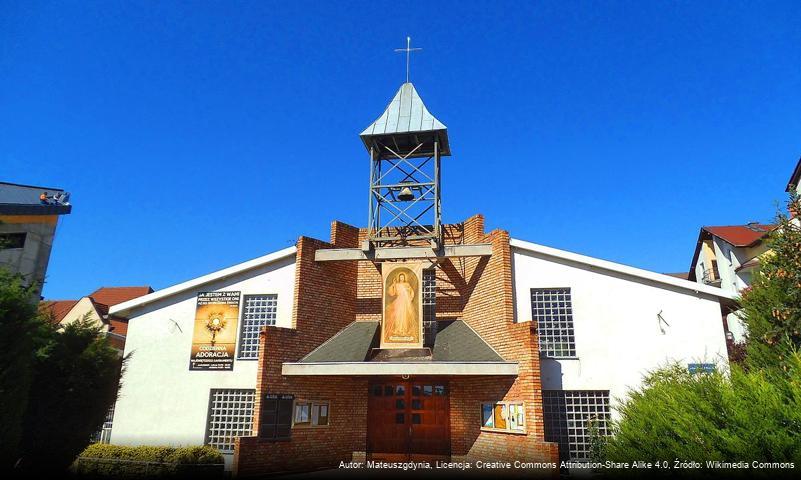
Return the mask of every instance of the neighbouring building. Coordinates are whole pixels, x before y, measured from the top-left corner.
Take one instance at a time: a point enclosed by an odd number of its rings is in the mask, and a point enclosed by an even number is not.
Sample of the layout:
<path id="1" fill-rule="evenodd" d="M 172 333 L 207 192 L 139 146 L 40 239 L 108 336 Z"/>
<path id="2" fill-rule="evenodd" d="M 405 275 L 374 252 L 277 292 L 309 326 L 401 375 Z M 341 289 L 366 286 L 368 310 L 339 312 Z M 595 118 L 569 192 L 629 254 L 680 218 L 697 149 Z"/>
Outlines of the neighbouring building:
<path id="1" fill-rule="evenodd" d="M 72 207 L 69 201 L 69 195 L 61 189 L 0 182 L 0 267 L 4 267 L 15 273 L 22 274 L 27 281 L 37 283 L 39 293 L 45 280 L 48 264 L 57 226 L 60 216 L 70 214 Z"/>
<path id="2" fill-rule="evenodd" d="M 45 300 L 40 303 L 40 307 L 50 319 L 54 323 L 62 326 L 83 318 L 93 321 L 107 337 L 112 346 L 123 352 L 127 330 L 127 319 L 109 314 L 109 308 L 121 303 L 152 293 L 153 289 L 149 286 L 134 286 L 132 287 L 102 287 L 88 295 L 76 300 Z"/>
<path id="3" fill-rule="evenodd" d="M 125 354 L 131 354 L 117 404 L 110 442 L 127 445 L 213 445 L 226 454 L 227 463 L 240 477 L 336 467 L 340 461 L 432 459 L 552 462 L 588 458 L 591 425 L 604 434 L 617 401 L 640 384 L 645 372 L 676 361 L 694 370 L 728 365 L 722 313 L 732 307 L 733 292 L 516 239 L 502 229 L 486 231 L 481 214 L 450 225 L 441 221 L 441 160 L 451 155 L 447 128 L 428 111 L 412 83 L 404 82 L 382 115 L 359 136 L 370 156 L 369 223 L 363 228 L 332 221 L 329 239 L 300 238 L 294 246 L 115 305 L 108 313 L 129 320 Z"/>
<path id="4" fill-rule="evenodd" d="M 752 222 L 743 225 L 721 226 L 706 226 L 701 228 L 687 276 L 689 280 L 702 284 L 715 286 L 735 294 L 750 286 L 754 275 L 759 269 L 760 261 L 770 250 L 766 241 L 770 232 L 776 229 L 775 225 Z M 743 343 L 746 339 L 746 330 L 743 322 L 736 310 L 726 314 L 724 318 L 724 327 L 727 333 L 727 338 L 730 343 Z M 801 159 L 798 160 L 784 191 L 801 193 Z"/>
<path id="5" fill-rule="evenodd" d="M 769 249 L 765 239 L 775 226 L 752 222 L 744 225 L 722 226 L 706 226 L 701 228 L 688 274 L 688 280 L 701 284 L 716 286 L 736 296 L 743 289 L 749 286 L 754 272 L 758 270 L 760 257 Z M 729 342 L 740 343 L 745 340 L 746 331 L 742 320 L 734 310 L 726 313 L 723 319 L 724 327 Z"/>

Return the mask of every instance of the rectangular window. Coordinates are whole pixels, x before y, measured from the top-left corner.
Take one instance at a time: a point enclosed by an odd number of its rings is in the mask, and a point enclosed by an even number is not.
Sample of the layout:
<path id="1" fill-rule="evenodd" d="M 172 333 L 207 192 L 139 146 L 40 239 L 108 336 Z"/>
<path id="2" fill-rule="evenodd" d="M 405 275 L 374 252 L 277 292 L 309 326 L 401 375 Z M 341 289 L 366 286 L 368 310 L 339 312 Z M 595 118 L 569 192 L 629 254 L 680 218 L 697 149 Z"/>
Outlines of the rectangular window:
<path id="1" fill-rule="evenodd" d="M 97 443 L 101 443 L 106 444 L 110 443 L 110 438 L 111 430 L 113 425 L 114 409 L 115 405 L 113 404 L 106 413 L 106 417 L 102 426 L 101 429 L 96 432 L 92 436 L 91 441 Z"/>
<path id="2" fill-rule="evenodd" d="M 424 341 L 424 346 L 433 347 L 435 338 L 437 332 L 436 311 L 436 268 L 432 268 L 423 270 L 422 298 Z"/>
<path id="3" fill-rule="evenodd" d="M 293 410 L 294 396 L 285 394 L 266 394 L 263 399 L 261 406 L 261 412 L 259 428 L 259 438 L 272 441 L 289 440 L 291 437 L 291 430 L 293 418 Z"/>
<path id="4" fill-rule="evenodd" d="M 212 389 L 210 395 L 206 439 L 205 443 L 217 449 L 223 453 L 234 453 L 234 438 L 252 435 L 252 430 L 255 394 L 255 390 L 249 389 Z"/>
<path id="5" fill-rule="evenodd" d="M 12 233 L 0 234 L 0 249 L 7 249 L 24 248 L 27 233 L 23 232 L 21 233 Z"/>
<path id="6" fill-rule="evenodd" d="M 588 460 L 591 452 L 591 438 L 594 429 L 600 435 L 604 436 L 609 435 L 610 409 L 609 402 L 609 391 L 589 391 L 543 390 L 543 412 L 545 441 L 559 443 L 560 460 Z"/>
<path id="7" fill-rule="evenodd" d="M 243 308 L 239 345 L 239 353 L 238 358 L 243 359 L 258 359 L 259 335 L 262 327 L 275 325 L 277 313 L 277 295 L 273 294 L 265 294 L 261 295 L 244 295 Z"/>
<path id="8" fill-rule="evenodd" d="M 324 426 L 328 425 L 329 417 L 329 402 L 325 401 L 323 402 L 313 401 L 297 400 L 294 407 L 293 424 L 294 427 L 309 427 Z"/>
<path id="9" fill-rule="evenodd" d="M 537 322 L 537 328 L 540 352 L 543 356 L 558 358 L 567 358 L 576 356 L 571 293 L 570 288 L 548 288 L 544 289 L 531 289 L 532 321 Z"/>
<path id="10" fill-rule="evenodd" d="M 525 410 L 524 403 L 520 402 L 486 402 L 481 405 L 482 423 L 482 429 L 504 432 L 525 432 Z"/>

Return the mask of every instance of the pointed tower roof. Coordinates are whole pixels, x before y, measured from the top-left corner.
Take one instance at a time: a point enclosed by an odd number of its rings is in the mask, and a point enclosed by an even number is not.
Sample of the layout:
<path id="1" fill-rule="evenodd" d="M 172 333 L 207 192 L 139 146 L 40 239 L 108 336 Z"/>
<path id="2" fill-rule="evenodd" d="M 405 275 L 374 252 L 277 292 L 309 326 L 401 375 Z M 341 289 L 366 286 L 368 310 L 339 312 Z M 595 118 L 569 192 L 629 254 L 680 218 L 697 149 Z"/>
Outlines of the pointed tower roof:
<path id="1" fill-rule="evenodd" d="M 403 154 L 404 146 L 415 147 L 423 142 L 424 146 L 415 156 L 424 156 L 431 155 L 434 139 L 439 140 L 439 147 L 443 156 L 450 155 L 447 127 L 429 112 L 412 83 L 406 81 L 399 89 L 383 113 L 368 127 L 359 135 L 369 151 L 377 142 L 382 143 L 393 149 L 397 148 L 399 154 Z M 428 149 L 425 144 L 430 144 Z"/>

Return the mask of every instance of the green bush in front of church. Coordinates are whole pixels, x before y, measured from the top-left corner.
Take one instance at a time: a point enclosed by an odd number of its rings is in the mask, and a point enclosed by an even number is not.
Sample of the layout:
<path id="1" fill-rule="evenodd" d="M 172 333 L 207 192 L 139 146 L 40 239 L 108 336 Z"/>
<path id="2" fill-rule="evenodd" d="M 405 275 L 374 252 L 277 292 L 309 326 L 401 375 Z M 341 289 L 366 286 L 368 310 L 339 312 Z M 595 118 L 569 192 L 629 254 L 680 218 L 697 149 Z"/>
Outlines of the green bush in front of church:
<path id="1" fill-rule="evenodd" d="M 74 465 L 74 471 L 78 476 L 120 478 L 155 477 L 185 477 L 200 478 L 221 477 L 224 473 L 224 462 L 222 454 L 210 446 L 176 447 L 158 446 L 121 446 L 96 443 L 88 446 L 80 455 Z"/>
<path id="2" fill-rule="evenodd" d="M 704 468 L 707 461 L 742 462 L 792 462 L 801 466 L 801 381 L 801 354 L 793 353 L 788 360 L 790 377 L 779 380 L 768 373 L 757 370 L 746 371 L 735 365 L 730 372 L 690 373 L 686 366 L 676 364 L 649 374 L 640 388 L 632 392 L 619 409 L 620 419 L 614 427 L 614 435 L 605 440 L 598 450 L 598 460 L 662 462 L 667 461 L 671 468 L 675 460 L 700 462 Z M 673 473 L 691 474 L 694 470 Z"/>

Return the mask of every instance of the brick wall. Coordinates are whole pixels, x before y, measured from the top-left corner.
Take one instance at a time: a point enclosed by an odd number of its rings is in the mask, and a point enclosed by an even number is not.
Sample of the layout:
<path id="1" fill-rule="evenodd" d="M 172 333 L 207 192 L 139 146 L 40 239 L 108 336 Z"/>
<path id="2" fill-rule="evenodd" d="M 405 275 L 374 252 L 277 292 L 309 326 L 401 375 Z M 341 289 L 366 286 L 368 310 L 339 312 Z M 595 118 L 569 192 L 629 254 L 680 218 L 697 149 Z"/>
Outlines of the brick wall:
<path id="1" fill-rule="evenodd" d="M 267 326 L 262 334 L 257 385 L 257 426 L 259 400 L 264 393 L 291 393 L 297 398 L 331 401 L 331 427 L 315 429 L 293 429 L 292 442 L 263 442 L 254 437 L 239 438 L 235 455 L 235 471 L 241 476 L 280 471 L 303 470 L 336 466 L 339 461 L 364 458 L 366 446 L 367 379 L 331 377 L 320 379 L 281 376 L 281 363 L 297 361 L 352 321 L 381 320 L 382 285 L 380 265 L 369 262 L 314 262 L 314 251 L 320 248 L 356 248 L 366 237 L 366 231 L 338 222 L 332 222 L 330 243 L 303 237 L 298 242 L 293 330 Z M 475 215 L 462 223 L 443 226 L 445 244 L 492 243 L 492 257 L 443 259 L 437 266 L 437 318 L 441 320 L 461 318 L 480 334 L 505 359 L 519 362 L 520 375 L 516 378 L 484 377 L 450 379 L 451 435 L 453 458 L 458 459 L 557 461 L 557 445 L 544 442 L 538 345 L 536 334 L 530 331 L 530 323 L 515 324 L 509 233 L 499 230 L 485 234 L 483 216 Z M 481 431 L 481 402 L 496 400 L 525 401 L 527 430 L 524 435 Z"/>

